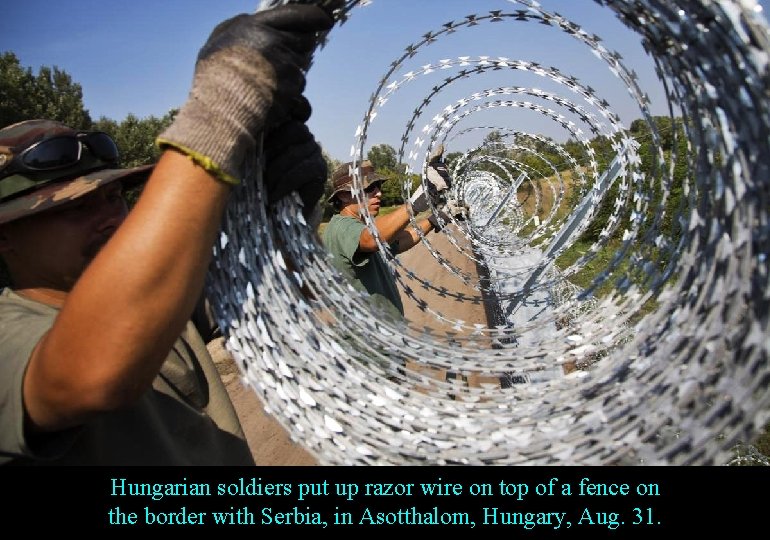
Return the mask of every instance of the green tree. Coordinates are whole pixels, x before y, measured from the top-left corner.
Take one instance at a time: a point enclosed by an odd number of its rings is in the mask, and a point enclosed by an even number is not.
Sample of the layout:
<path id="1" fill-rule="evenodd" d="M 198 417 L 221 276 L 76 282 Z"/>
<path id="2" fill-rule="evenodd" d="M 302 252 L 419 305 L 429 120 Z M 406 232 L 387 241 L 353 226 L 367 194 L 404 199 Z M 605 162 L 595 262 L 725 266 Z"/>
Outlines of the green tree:
<path id="1" fill-rule="evenodd" d="M 404 180 L 404 175 L 395 170 L 389 170 L 380 173 L 387 179 L 382 185 L 382 197 L 381 201 L 383 206 L 391 206 L 403 204 L 404 200 L 402 194 L 402 184 Z M 412 175 L 412 178 L 419 178 L 419 175 Z"/>
<path id="2" fill-rule="evenodd" d="M 583 145 L 574 139 L 570 138 L 563 146 L 564 150 L 577 161 L 580 162 L 584 160 L 585 155 L 585 151 Z"/>
<path id="3" fill-rule="evenodd" d="M 56 120 L 76 129 L 90 129 L 92 122 L 89 114 L 84 106 L 81 85 L 72 81 L 71 77 L 64 71 L 56 67 L 51 68 L 46 66 L 41 67 L 36 76 L 30 68 L 23 68 L 14 52 L 6 52 L 0 55 L 0 127 L 26 120 L 41 118 Z"/>
<path id="4" fill-rule="evenodd" d="M 156 162 L 161 154 L 155 143 L 156 138 L 164 129 L 170 125 L 178 111 L 173 110 L 159 118 L 152 115 L 141 119 L 132 114 L 128 114 L 124 120 L 119 122 L 103 117 L 93 124 L 93 129 L 107 132 L 113 137 L 119 149 L 121 158 L 121 165 L 125 167 L 133 167 Z"/>
<path id="5" fill-rule="evenodd" d="M 323 150 L 322 154 L 327 166 L 327 181 L 325 185 L 324 193 L 319 203 L 323 211 L 323 216 L 322 221 L 328 221 L 334 213 L 334 208 L 328 201 L 333 191 L 333 187 L 331 181 L 331 177 L 334 170 L 340 166 L 343 163 L 333 158 Z"/>
<path id="6" fill-rule="evenodd" d="M 375 169 L 381 172 L 397 170 L 396 150 L 391 146 L 386 144 L 380 144 L 372 147 L 367 155 L 367 159 L 371 162 Z"/>
<path id="7" fill-rule="evenodd" d="M 128 115 L 123 121 L 119 122 L 102 116 L 93 124 L 92 129 L 107 132 L 115 141 L 120 153 L 120 163 L 122 167 L 134 167 L 154 163 L 159 159 L 160 152 L 155 143 L 157 137 L 173 120 L 178 110 L 173 110 L 160 118 L 152 116 L 141 119 L 132 114 Z M 134 205 L 138 199 L 143 185 L 128 191 L 125 195 L 130 206 Z"/>
<path id="8" fill-rule="evenodd" d="M 495 130 L 487 134 L 484 139 L 482 143 L 484 146 L 493 145 L 497 144 L 502 142 L 502 136 L 500 132 Z"/>
<path id="9" fill-rule="evenodd" d="M 444 161 L 447 167 L 450 171 L 453 170 L 457 160 L 464 155 L 460 152 L 450 152 L 444 156 Z"/>
<path id="10" fill-rule="evenodd" d="M 404 178 L 404 167 L 398 164 L 396 151 L 392 146 L 385 144 L 380 144 L 372 147 L 368 153 L 367 158 L 372 164 L 377 172 L 387 179 L 382 185 L 382 205 L 386 207 L 402 204 L 404 201 L 402 195 L 401 185 Z"/>

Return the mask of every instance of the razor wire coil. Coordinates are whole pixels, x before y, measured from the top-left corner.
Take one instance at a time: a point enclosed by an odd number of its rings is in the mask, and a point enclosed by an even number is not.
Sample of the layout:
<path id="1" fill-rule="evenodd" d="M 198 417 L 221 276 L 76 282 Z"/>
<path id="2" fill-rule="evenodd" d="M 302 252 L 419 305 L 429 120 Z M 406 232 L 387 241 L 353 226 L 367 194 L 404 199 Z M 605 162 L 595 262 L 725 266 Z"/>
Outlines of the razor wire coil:
<path id="1" fill-rule="evenodd" d="M 523 108 L 561 125 L 579 145 L 581 156 L 560 157 L 571 174 L 573 200 L 567 200 L 563 171 L 550 162 L 547 177 L 509 155 L 547 160 L 536 148 L 544 138 L 503 125 L 484 127 L 504 134 L 497 146 L 483 145 L 464 154 L 454 168 L 453 194 L 464 199 L 479 216 L 489 216 L 519 175 L 536 195 L 532 211 L 514 195 L 499 211 L 504 218 L 485 229 L 476 221 L 444 229 L 452 247 L 495 268 L 497 283 L 476 283 L 477 296 L 440 289 L 400 262 L 379 237 L 367 210 L 362 216 L 406 296 L 443 324 L 447 331 L 416 328 L 372 304 L 335 269 L 315 232 L 306 224 L 296 201 L 286 200 L 268 210 L 262 203 L 257 160 L 229 208 L 206 285 L 227 342 L 246 382 L 282 425 L 324 464 L 661 464 L 726 463 L 735 444 L 749 439 L 769 419 L 770 389 L 768 310 L 770 115 L 768 108 L 770 33 L 753 0 L 598 1 L 641 37 L 666 91 L 672 130 L 668 154 L 637 76 L 593 34 L 532 0 L 496 2 L 510 8 L 469 15 L 432 30 L 407 47 L 377 84 L 352 146 L 355 196 L 364 201 L 356 164 L 362 160 L 369 130 L 406 84 L 437 76 L 442 78 L 415 109 L 399 142 L 398 161 L 406 166 L 402 184 L 404 198 L 411 193 L 410 172 L 419 171 L 424 179 L 427 156 L 439 144 L 451 145 L 481 110 Z M 606 99 L 572 73 L 533 62 L 500 57 L 442 59 L 413 69 L 408 62 L 419 52 L 448 35 L 490 24 L 539 24 L 564 33 L 590 49 L 626 87 L 648 129 L 652 163 L 643 171 L 638 145 Z M 419 296 L 426 289 L 476 306 L 491 293 L 514 312 L 528 302 L 544 313 L 534 322 L 504 320 L 490 328 L 440 314 Z M 487 87 L 444 107 L 417 133 L 416 124 L 455 78 L 475 80 L 489 70 L 524 71 L 549 80 L 565 90 L 563 95 L 522 86 Z M 565 268 L 555 269 L 556 261 L 588 227 L 603 201 L 612 207 L 597 239 Z M 580 123 L 594 136 L 605 136 L 617 171 L 608 176 Z M 568 281 L 609 249 L 613 256 L 596 272 L 588 289 Z M 474 283 L 423 236 L 421 242 L 436 261 L 465 283 Z M 367 2 L 347 1 L 335 13 L 341 25 Z M 534 280 L 526 289 L 506 290 L 505 280 Z M 501 387 L 494 381 L 517 374 L 528 382 Z M 544 377 L 571 362 L 580 368 L 562 376 Z M 677 208 L 668 207 L 674 188 L 683 192 Z M 673 182 L 677 166 L 685 173 L 681 187 Z M 462 380 L 480 374 L 483 381 L 473 387 Z M 515 261 L 530 251 L 537 254 L 525 265 Z M 675 236 L 662 230 L 671 219 Z M 436 379 L 436 372 L 463 375 Z M 263 2 L 266 9 L 285 2 Z"/>

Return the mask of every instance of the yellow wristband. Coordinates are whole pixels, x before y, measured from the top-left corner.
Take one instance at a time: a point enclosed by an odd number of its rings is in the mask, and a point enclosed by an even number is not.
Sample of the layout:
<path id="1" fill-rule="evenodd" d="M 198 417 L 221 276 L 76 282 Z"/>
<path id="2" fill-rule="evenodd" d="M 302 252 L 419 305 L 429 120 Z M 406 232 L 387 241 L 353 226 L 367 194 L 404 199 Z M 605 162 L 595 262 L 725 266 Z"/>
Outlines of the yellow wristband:
<path id="1" fill-rule="evenodd" d="M 219 166 L 208 157 L 201 154 L 191 149 L 169 140 L 158 138 L 155 142 L 160 149 L 172 148 L 186 155 L 195 163 L 216 178 L 221 181 L 234 186 L 240 185 L 240 181 L 236 178 L 222 170 Z"/>

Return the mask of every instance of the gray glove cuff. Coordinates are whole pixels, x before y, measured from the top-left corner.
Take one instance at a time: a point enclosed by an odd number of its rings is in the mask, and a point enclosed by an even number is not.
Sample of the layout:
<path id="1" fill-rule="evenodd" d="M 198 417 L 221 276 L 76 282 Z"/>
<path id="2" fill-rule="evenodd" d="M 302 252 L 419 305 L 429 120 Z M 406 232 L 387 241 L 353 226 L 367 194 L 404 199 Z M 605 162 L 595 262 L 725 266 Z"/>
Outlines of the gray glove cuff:
<path id="1" fill-rule="evenodd" d="M 243 175 L 242 170 L 246 157 L 256 152 L 256 142 L 253 134 L 262 129 L 270 106 L 275 85 L 275 75 L 272 65 L 259 54 L 250 49 L 244 47 L 237 56 L 231 49 L 218 57 L 217 53 L 204 60 L 207 66 L 200 66 L 195 78 L 190 96 L 173 123 L 158 138 L 158 144 L 161 148 L 170 146 L 190 156 L 195 162 L 220 179 L 229 183 L 238 184 Z"/>

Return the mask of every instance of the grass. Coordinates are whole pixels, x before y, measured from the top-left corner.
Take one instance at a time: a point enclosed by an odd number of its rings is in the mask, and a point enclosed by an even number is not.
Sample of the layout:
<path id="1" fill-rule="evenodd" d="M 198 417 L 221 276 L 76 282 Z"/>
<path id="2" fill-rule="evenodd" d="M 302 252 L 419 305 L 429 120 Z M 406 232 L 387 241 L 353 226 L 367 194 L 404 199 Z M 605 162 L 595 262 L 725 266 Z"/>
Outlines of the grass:
<path id="1" fill-rule="evenodd" d="M 540 203 L 537 207 L 533 187 L 526 183 L 519 189 L 517 196 L 525 215 L 537 215 L 542 222 L 553 209 L 554 205 L 558 203 L 553 221 L 555 223 L 564 223 L 574 207 L 569 203 L 583 195 L 574 192 L 581 187 L 575 183 L 571 169 L 560 173 L 564 191 L 559 199 L 555 199 L 553 191 L 547 186 L 549 181 L 557 185 L 555 177 L 541 180 Z M 589 288 L 597 277 L 608 268 L 622 244 L 618 239 L 609 239 L 580 270 L 566 278 L 573 284 L 583 289 Z M 576 240 L 555 261 L 556 267 L 563 270 L 571 266 L 590 249 L 592 242 Z M 594 295 L 601 298 L 613 292 L 616 287 L 616 279 L 629 273 L 629 262 L 624 258 L 612 273 L 593 291 Z M 633 317 L 635 323 L 656 308 L 658 303 L 652 299 L 641 305 Z M 531 246 L 543 249 L 550 239 L 542 236 L 532 241 Z M 518 232 L 519 236 L 526 236 L 534 231 L 536 227 L 534 223 L 530 222 Z"/>
<path id="2" fill-rule="evenodd" d="M 571 275 L 568 279 L 577 286 L 584 288 L 588 288 L 599 274 L 609 266 L 616 252 L 621 246 L 621 242 L 616 239 L 612 239 L 597 251 L 592 259 L 579 271 Z M 556 266 L 562 269 L 567 268 L 573 264 L 589 250 L 592 244 L 584 241 L 576 241 L 567 248 L 555 261 Z M 615 288 L 615 276 L 631 274 L 629 260 L 623 259 L 614 271 L 594 292 L 595 296 L 602 297 L 613 292 Z M 640 321 L 644 316 L 655 311 L 658 307 L 656 297 L 652 297 L 639 307 L 629 319 L 628 324 L 633 325 Z M 764 456 L 770 457 L 770 422 L 751 444 Z M 561 174 L 565 181 L 565 193 L 562 200 L 569 200 L 573 186 L 571 174 Z M 571 209 L 563 203 L 557 212 L 557 220 L 561 220 Z M 530 214 L 535 210 L 533 200 L 527 208 L 528 200 L 520 200 Z M 540 200 L 545 203 L 552 202 L 550 191 L 545 191 Z M 540 211 L 540 218 L 544 217 Z"/>
<path id="3" fill-rule="evenodd" d="M 399 208 L 404 205 L 397 205 L 393 206 L 389 206 L 381 207 L 379 212 L 378 217 L 381 216 L 387 215 L 391 213 Z"/>
<path id="4" fill-rule="evenodd" d="M 759 435 L 757 439 L 754 443 L 755 448 L 761 453 L 766 456 L 770 457 L 770 422 L 764 428 L 763 432 Z"/>

